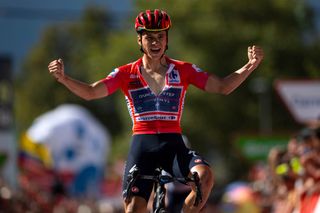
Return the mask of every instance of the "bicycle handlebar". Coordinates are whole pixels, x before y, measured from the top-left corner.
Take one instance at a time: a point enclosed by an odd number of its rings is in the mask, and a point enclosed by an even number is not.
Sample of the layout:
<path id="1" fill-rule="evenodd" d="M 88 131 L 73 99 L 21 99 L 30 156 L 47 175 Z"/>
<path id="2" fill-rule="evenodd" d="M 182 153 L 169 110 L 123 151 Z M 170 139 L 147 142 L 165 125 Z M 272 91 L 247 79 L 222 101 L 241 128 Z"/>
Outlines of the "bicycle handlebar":
<path id="1" fill-rule="evenodd" d="M 141 175 L 140 176 L 138 167 L 135 164 L 130 170 L 128 176 L 128 183 L 126 191 L 126 201 L 128 201 L 128 199 L 131 199 L 131 189 L 133 185 L 138 178 L 141 179 L 152 180 L 159 183 L 162 186 L 171 182 L 177 181 L 186 184 L 189 182 L 194 182 L 196 187 L 196 198 L 194 204 L 194 206 L 198 206 L 201 201 L 202 203 L 202 196 L 200 180 L 199 176 L 197 172 L 193 172 L 191 177 L 179 178 L 181 177 L 175 177 L 168 175 L 164 175 L 161 173 L 162 169 L 161 168 L 157 168 L 156 170 L 156 174 L 154 175 Z"/>
<path id="2" fill-rule="evenodd" d="M 133 185 L 137 179 L 138 175 L 139 175 L 139 171 L 137 167 L 135 166 L 131 168 L 129 172 L 127 181 L 128 183 L 127 188 L 124 193 L 126 194 L 125 198 L 125 202 L 129 202 L 132 196 L 131 197 L 132 192 L 131 190 Z"/>

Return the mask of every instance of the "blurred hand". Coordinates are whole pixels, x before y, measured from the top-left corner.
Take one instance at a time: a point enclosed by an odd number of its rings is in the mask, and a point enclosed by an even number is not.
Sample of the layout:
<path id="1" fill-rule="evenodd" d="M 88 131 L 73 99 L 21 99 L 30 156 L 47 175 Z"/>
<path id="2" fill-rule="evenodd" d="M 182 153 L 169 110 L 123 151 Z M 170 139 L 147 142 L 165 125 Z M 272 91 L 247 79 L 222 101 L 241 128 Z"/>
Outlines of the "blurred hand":
<path id="1" fill-rule="evenodd" d="M 64 76 L 64 65 L 62 59 L 57 59 L 59 60 L 55 60 L 49 63 L 48 67 L 49 71 L 49 73 L 53 75 L 56 79 L 57 80 L 60 82 Z"/>
<path id="2" fill-rule="evenodd" d="M 256 45 L 252 46 L 249 46 L 248 49 L 248 55 L 249 63 L 253 65 L 259 65 L 262 60 L 264 56 L 264 53 L 262 48 L 258 46 L 254 46 Z"/>

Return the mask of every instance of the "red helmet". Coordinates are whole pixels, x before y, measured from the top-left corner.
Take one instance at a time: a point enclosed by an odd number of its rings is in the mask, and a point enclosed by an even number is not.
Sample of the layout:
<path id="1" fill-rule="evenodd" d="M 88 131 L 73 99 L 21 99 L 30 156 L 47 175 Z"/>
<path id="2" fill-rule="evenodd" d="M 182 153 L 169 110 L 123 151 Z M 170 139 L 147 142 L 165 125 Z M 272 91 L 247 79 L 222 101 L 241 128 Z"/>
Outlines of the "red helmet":
<path id="1" fill-rule="evenodd" d="M 135 28 L 138 33 L 142 32 L 143 31 L 159 31 L 168 30 L 171 26 L 171 21 L 169 15 L 164 11 L 157 9 L 156 9 L 152 11 L 150 10 L 146 10 L 145 12 L 141 12 L 136 18 L 135 23 Z"/>

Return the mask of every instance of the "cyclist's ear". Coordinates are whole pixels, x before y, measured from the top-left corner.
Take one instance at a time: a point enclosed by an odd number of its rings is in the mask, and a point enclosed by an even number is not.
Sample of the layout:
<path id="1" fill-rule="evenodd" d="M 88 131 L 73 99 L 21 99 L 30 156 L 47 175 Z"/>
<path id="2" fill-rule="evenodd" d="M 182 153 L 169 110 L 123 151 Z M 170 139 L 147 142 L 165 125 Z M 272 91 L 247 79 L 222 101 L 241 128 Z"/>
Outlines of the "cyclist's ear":
<path id="1" fill-rule="evenodd" d="M 139 34 L 137 36 L 137 42 L 140 46 L 142 42 L 142 36 L 143 35 Z"/>

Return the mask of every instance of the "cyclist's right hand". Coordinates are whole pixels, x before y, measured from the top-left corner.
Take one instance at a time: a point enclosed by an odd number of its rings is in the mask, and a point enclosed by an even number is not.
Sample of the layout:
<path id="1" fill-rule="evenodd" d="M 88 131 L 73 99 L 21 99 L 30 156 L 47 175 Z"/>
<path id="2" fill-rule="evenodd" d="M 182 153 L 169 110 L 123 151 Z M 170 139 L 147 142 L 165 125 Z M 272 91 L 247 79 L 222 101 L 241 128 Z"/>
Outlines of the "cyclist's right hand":
<path id="1" fill-rule="evenodd" d="M 57 59 L 59 60 L 55 60 L 51 62 L 50 62 L 48 66 L 49 72 L 50 73 L 60 82 L 63 78 L 65 76 L 64 71 L 64 65 L 62 59 Z"/>

